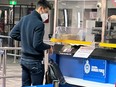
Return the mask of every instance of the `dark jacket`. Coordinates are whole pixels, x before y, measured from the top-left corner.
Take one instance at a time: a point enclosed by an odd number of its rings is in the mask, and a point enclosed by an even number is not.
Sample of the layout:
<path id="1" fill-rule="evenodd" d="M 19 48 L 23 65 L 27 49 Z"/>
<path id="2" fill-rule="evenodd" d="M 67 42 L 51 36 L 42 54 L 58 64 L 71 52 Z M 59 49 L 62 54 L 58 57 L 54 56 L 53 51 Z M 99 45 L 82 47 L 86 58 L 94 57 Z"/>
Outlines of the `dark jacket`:
<path id="1" fill-rule="evenodd" d="M 50 45 L 43 43 L 44 29 L 44 22 L 43 24 L 42 19 L 40 15 L 37 11 L 34 10 L 31 14 L 28 15 L 23 17 L 19 22 L 19 23 L 15 25 L 13 29 L 12 29 L 10 33 L 10 37 L 16 40 L 21 41 L 22 53 L 22 58 L 32 59 L 37 60 L 42 60 L 44 55 L 44 50 L 49 49 L 50 47 Z"/>

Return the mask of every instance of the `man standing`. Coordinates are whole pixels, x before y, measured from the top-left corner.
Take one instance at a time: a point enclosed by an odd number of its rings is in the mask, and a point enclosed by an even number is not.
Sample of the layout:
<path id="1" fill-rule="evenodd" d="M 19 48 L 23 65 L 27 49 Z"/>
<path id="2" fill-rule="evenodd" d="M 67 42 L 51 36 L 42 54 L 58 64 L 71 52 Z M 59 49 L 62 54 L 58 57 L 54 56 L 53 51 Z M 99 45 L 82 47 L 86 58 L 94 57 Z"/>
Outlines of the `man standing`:
<path id="1" fill-rule="evenodd" d="M 44 50 L 48 50 L 50 54 L 53 51 L 51 46 L 43 42 L 44 30 L 44 22 L 48 17 L 48 12 L 50 8 L 50 5 L 48 1 L 44 0 L 39 0 L 38 2 L 35 10 L 31 12 L 32 13 L 28 15 L 23 17 L 22 18 L 19 22 L 19 23 L 15 25 L 13 29 L 12 29 L 10 33 L 10 37 L 14 39 L 14 40 L 21 41 L 21 46 L 22 48 L 21 53 L 22 51 L 21 59 L 22 75 L 22 87 L 25 86 L 37 85 L 41 85 L 43 82 L 44 72 L 44 68 L 42 63 L 44 55 Z"/>

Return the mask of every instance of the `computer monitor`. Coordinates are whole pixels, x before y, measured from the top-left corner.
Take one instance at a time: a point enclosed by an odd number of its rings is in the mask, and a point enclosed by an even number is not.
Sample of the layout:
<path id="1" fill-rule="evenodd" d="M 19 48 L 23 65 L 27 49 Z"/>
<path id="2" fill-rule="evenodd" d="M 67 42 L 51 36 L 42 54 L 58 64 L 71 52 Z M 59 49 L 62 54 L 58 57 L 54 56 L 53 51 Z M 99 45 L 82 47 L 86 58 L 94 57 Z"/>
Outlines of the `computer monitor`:
<path id="1" fill-rule="evenodd" d="M 102 21 L 96 21 L 95 23 L 95 27 L 102 27 Z"/>

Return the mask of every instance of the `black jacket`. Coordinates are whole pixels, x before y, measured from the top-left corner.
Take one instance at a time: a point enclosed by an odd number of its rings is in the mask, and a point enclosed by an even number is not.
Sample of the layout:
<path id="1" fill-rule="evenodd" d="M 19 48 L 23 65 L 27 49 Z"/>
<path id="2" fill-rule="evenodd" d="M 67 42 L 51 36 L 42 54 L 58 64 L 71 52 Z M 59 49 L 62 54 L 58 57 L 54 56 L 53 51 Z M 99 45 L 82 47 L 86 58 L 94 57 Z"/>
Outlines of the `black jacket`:
<path id="1" fill-rule="evenodd" d="M 15 25 L 13 29 L 12 29 L 10 33 L 10 37 L 16 40 L 21 41 L 22 53 L 22 58 L 32 59 L 37 60 L 42 60 L 44 55 L 44 50 L 49 49 L 50 47 L 50 45 L 43 43 L 44 29 L 44 23 L 42 21 L 40 14 L 36 11 L 35 10 L 30 14 L 28 15 L 23 17 L 19 22 L 19 23 Z"/>

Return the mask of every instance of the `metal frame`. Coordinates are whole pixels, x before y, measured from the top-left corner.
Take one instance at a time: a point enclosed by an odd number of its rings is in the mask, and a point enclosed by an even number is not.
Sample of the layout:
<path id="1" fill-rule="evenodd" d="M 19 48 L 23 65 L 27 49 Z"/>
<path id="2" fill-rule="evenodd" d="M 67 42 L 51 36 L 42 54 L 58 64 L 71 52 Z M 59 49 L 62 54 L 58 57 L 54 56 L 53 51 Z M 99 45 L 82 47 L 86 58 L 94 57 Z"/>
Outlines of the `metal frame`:
<path id="1" fill-rule="evenodd" d="M 14 62 L 12 63 L 16 63 L 16 57 L 21 55 L 15 55 L 17 54 L 17 50 L 14 50 L 14 54 L 10 53 L 7 53 L 7 55 L 14 56 Z M 9 39 L 11 39 L 11 37 L 9 36 L 0 35 L 0 38 Z M 17 44 L 16 46 L 17 42 L 18 41 L 13 41 L 15 42 L 14 46 L 17 47 Z M 1 53 L 0 60 L 3 58 L 1 57 L 2 55 Z M 3 44 L 2 42 L 1 44 Z M 1 45 L 1 47 L 2 47 L 2 46 Z M 19 54 L 19 53 L 18 52 L 18 54 Z"/>
<path id="2" fill-rule="evenodd" d="M 7 20 L 7 24 L 4 23 L 4 27 L 5 26 L 9 26 L 9 29 L 10 31 L 15 24 L 15 20 L 16 22 L 15 18 L 16 14 L 15 8 L 19 7 L 19 15 L 18 20 L 20 20 L 23 15 L 22 14 L 22 8 L 27 8 L 27 9 L 31 8 L 35 9 L 36 6 L 35 5 L 31 5 L 21 4 L 14 5 L 4 4 L 0 4 L 0 7 L 4 7 L 1 9 L 6 9 L 6 7 L 13 10 L 13 15 L 12 24 L 11 22 Z M 29 13 L 24 14 L 27 15 Z M 10 18 L 9 16 L 8 18 Z M 4 28 L 5 31 L 5 27 Z M 8 12 L 8 14 L 9 14 L 9 13 Z"/>
<path id="3" fill-rule="evenodd" d="M 106 18 L 107 10 L 106 12 L 107 4 L 107 0 L 101 0 L 102 6 L 101 11 L 102 15 L 101 13 L 102 19 L 102 29 L 101 42 L 104 42 L 105 40 L 104 36 L 105 38 L 106 26 Z"/>
<path id="4" fill-rule="evenodd" d="M 2 80 L 2 87 L 6 87 L 6 78 L 21 77 L 19 76 L 8 76 L 10 77 L 6 76 L 6 66 L 7 54 L 7 50 L 21 50 L 21 48 L 19 47 L 0 47 L 0 50 L 4 50 L 3 57 L 3 65 L 2 76 L 0 77 Z"/>
<path id="5" fill-rule="evenodd" d="M 55 0 L 54 3 L 54 28 L 53 33 L 54 35 L 56 31 L 57 21 L 57 17 L 58 5 L 58 0 Z"/>

